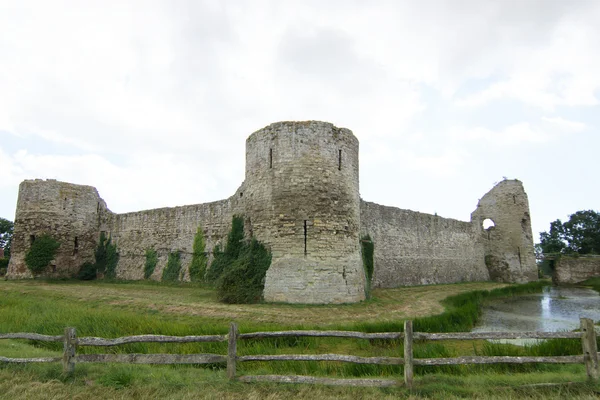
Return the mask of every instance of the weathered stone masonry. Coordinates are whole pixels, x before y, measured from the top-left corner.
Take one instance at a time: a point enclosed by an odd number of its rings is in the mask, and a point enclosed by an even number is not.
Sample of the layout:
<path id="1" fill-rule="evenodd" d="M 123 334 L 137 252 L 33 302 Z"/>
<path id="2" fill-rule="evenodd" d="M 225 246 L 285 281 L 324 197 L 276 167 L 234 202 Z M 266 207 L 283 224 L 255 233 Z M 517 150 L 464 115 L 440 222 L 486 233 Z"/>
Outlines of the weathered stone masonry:
<path id="1" fill-rule="evenodd" d="M 7 274 L 9 278 L 31 277 L 23 260 L 34 236 L 48 232 L 62 243 L 48 276 L 62 276 L 74 274 L 83 262 L 91 260 L 101 232 L 108 234 L 116 244 L 120 255 L 116 276 L 125 279 L 142 279 L 146 249 L 153 248 L 159 252 L 159 262 L 152 278 L 159 280 L 170 252 L 181 251 L 183 265 L 187 267 L 190 262 L 194 235 L 199 226 L 204 231 L 208 253 L 227 236 L 233 215 L 244 215 L 246 236 L 259 239 L 271 249 L 273 256 L 266 278 L 264 296 L 266 300 L 296 303 L 336 303 L 360 301 L 365 298 L 365 278 L 361 258 L 360 237 L 369 234 L 375 245 L 373 286 L 380 287 L 494 279 L 509 282 L 523 282 L 537 278 L 527 197 L 519 181 L 504 180 L 482 198 L 470 221 L 466 222 L 365 202 L 359 198 L 358 142 L 351 131 L 325 122 L 277 122 L 250 135 L 246 142 L 246 179 L 233 196 L 218 202 L 121 214 L 111 213 L 94 188 L 49 180 L 28 180 L 21 183 L 16 213 L 12 256 Z M 483 230 L 482 221 L 487 218 L 494 220 L 496 226 L 490 230 Z"/>
<path id="2" fill-rule="evenodd" d="M 591 278 L 600 277 L 600 256 L 588 255 L 575 257 L 562 255 L 556 260 L 553 273 L 553 282 L 557 284 L 572 284 L 579 283 Z"/>

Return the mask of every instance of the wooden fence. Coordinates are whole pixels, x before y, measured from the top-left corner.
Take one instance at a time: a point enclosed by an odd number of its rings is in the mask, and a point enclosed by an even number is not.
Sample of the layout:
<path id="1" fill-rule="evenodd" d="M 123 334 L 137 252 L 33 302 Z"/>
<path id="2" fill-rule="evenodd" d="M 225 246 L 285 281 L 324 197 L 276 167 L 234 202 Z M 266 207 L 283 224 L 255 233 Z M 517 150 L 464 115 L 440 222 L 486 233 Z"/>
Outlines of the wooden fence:
<path id="1" fill-rule="evenodd" d="M 331 361 L 362 364 L 395 365 L 404 365 L 404 382 L 408 388 L 413 384 L 414 366 L 423 365 L 447 365 L 508 363 L 512 364 L 539 363 L 567 364 L 582 363 L 586 365 L 587 374 L 590 379 L 599 380 L 599 357 L 593 320 L 581 318 L 581 332 L 490 332 L 468 333 L 429 333 L 413 332 L 412 321 L 405 321 L 404 332 L 378 333 L 367 333 L 347 331 L 292 331 L 239 333 L 236 324 L 232 322 L 228 335 L 181 336 L 144 335 L 108 339 L 93 337 L 77 337 L 75 328 L 65 328 L 64 335 L 52 336 L 30 333 L 12 333 L 0 334 L 0 339 L 24 339 L 53 342 L 63 342 L 63 357 L 27 358 L 14 358 L 0 357 L 0 362 L 9 363 L 43 363 L 62 362 L 64 373 L 72 373 L 77 363 L 122 363 L 145 364 L 193 364 L 226 363 L 228 379 L 249 382 L 266 381 L 270 382 L 313 383 L 335 385 L 370 386 L 397 386 L 398 381 L 391 379 L 335 379 L 306 376 L 282 376 L 278 375 L 244 376 L 236 376 L 236 364 L 241 362 L 260 361 Z M 415 340 L 423 341 L 495 339 L 553 339 L 555 338 L 581 339 L 583 354 L 573 356 L 531 357 L 497 356 L 467 356 L 451 358 L 413 358 L 413 344 Z M 371 340 L 375 339 L 384 340 L 404 339 L 404 357 L 365 357 L 349 355 L 332 354 L 237 355 L 237 341 L 244 340 L 282 337 L 329 337 L 363 339 Z M 209 354 L 77 354 L 76 349 L 81 346 L 113 346 L 134 343 L 148 343 L 153 342 L 170 343 L 224 342 L 229 342 L 227 355 Z"/>

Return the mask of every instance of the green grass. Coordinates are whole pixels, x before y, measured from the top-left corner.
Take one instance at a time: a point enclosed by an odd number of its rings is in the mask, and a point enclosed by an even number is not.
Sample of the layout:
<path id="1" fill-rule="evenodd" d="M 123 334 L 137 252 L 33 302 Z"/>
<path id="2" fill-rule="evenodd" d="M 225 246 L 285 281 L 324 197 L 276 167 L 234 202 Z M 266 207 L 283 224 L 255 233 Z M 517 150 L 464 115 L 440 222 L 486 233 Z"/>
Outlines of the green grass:
<path id="1" fill-rule="evenodd" d="M 600 292 L 600 277 L 594 277 L 596 278 L 591 278 L 587 280 L 582 283 L 583 285 L 590 286 L 595 290 L 599 292 Z"/>
<path id="2" fill-rule="evenodd" d="M 275 304 L 225 305 L 216 302 L 214 290 L 200 284 L 167 285 L 154 283 L 58 282 L 0 282 L 0 332 L 33 332 L 60 336 L 66 326 L 76 327 L 79 336 L 114 337 L 139 334 L 192 335 L 227 333 L 230 321 L 237 321 L 241 332 L 299 329 L 333 329 L 377 332 L 402 330 L 403 318 L 384 320 L 368 319 L 372 313 L 410 316 L 411 304 L 443 294 L 456 293 L 442 301 L 446 311 L 436 315 L 413 318 L 416 331 L 440 332 L 469 331 L 479 316 L 481 303 L 495 298 L 539 291 L 543 285 L 539 283 L 498 288 L 486 283 L 378 290 L 372 300 L 360 304 L 328 306 L 308 306 Z M 45 392 L 57 391 L 57 398 L 79 397 L 84 398 L 137 398 L 158 397 L 179 398 L 218 397 L 222 398 L 341 397 L 378 398 L 410 395 L 406 389 L 307 388 L 294 386 L 253 384 L 249 386 L 226 381 L 223 365 L 193 366 L 77 365 L 75 376 L 61 377 L 61 365 L 49 365 L 0 365 L 0 398 L 7 393 L 22 398 L 12 387 L 3 386 L 2 381 L 10 380 L 33 398 L 42 398 Z M 546 382 L 582 382 L 586 375 L 582 366 L 533 365 L 519 366 L 502 365 L 480 366 L 458 366 L 416 367 L 417 385 L 413 394 L 421 396 L 469 396 L 479 393 L 497 394 L 498 388 L 510 398 L 526 393 L 538 393 L 532 389 L 518 389 L 522 384 Z M 361 340 L 330 338 L 279 338 L 279 339 L 239 341 L 238 354 L 301 354 L 333 353 L 366 356 L 403 357 L 403 341 Z M 317 362 L 251 362 L 238 364 L 238 374 L 293 374 L 335 377 L 373 377 L 401 379 L 403 367 Z M 451 357 L 461 355 L 535 355 L 578 354 L 581 350 L 578 340 L 548 341 L 525 348 L 480 342 L 415 343 L 415 357 Z M 78 353 L 103 352 L 152 353 L 226 353 L 226 343 L 198 344 L 135 344 L 106 348 L 80 347 Z M 11 340 L 1 340 L 0 357 L 61 356 L 62 344 Z M 550 398 L 558 393 L 578 395 L 592 392 L 589 385 L 578 383 L 547 391 Z M 45 390 L 26 389 L 27 382 L 34 382 Z M 524 372 L 512 381 L 506 381 L 505 374 Z M 423 304 L 432 311 L 439 306 L 430 301 Z M 472 290 L 486 287 L 495 288 L 491 290 Z M 488 379 L 477 381 L 474 375 Z"/>
<path id="3" fill-rule="evenodd" d="M 461 376 L 441 374 L 416 376 L 412 391 L 402 386 L 382 389 L 279 384 L 247 384 L 227 381 L 224 371 L 214 371 L 183 367 L 132 365 L 86 365 L 78 366 L 73 376 L 67 377 L 61 374 L 59 366 L 48 365 L 0 367 L 0 399 L 65 399 L 69 398 L 90 399 L 145 399 L 152 398 L 175 399 L 318 399 L 381 399 L 414 398 L 449 399 L 462 398 L 509 399 L 573 399 L 596 399 L 600 386 L 584 381 L 581 368 L 568 368 L 555 373 L 540 372 L 517 374 L 482 373 L 475 375 Z M 553 381 L 553 386 L 534 386 Z"/>

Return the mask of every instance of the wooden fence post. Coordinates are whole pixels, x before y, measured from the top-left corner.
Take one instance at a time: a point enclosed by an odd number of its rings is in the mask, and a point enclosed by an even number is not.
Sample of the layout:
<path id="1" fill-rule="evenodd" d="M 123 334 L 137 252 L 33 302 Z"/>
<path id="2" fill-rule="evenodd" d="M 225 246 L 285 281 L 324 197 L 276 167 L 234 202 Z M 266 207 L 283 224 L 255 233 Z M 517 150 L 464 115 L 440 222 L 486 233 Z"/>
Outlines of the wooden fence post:
<path id="1" fill-rule="evenodd" d="M 600 375 L 597 343 L 593 320 L 585 318 L 580 318 L 581 328 L 581 336 L 584 360 L 586 367 L 588 378 L 597 381 Z"/>
<path id="2" fill-rule="evenodd" d="M 66 374 L 71 374 L 74 372 L 75 364 L 74 359 L 76 351 L 77 342 L 76 329 L 74 328 L 65 328 L 64 332 L 63 347 L 63 357 L 62 361 L 63 367 L 63 372 Z"/>
<path id="3" fill-rule="evenodd" d="M 413 381 L 413 334 L 412 321 L 407 319 L 404 323 L 404 380 L 406 387 L 411 388 Z"/>
<path id="4" fill-rule="evenodd" d="M 237 338 L 238 332 L 236 323 L 232 322 L 230 325 L 230 328 L 228 338 L 228 345 L 227 368 L 227 372 L 229 380 L 234 380 L 236 375 L 237 346 Z"/>

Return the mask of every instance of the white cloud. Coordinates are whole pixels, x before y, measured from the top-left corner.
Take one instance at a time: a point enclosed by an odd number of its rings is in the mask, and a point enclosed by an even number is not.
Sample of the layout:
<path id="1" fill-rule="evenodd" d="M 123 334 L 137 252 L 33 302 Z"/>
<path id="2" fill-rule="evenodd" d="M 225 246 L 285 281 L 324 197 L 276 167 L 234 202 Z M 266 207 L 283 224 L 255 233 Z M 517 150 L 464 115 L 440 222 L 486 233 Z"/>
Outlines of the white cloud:
<path id="1" fill-rule="evenodd" d="M 586 124 L 581 122 L 567 120 L 560 117 L 542 117 L 538 123 L 522 122 L 510 125 L 498 130 L 494 130 L 484 127 L 456 128 L 452 128 L 449 133 L 449 137 L 454 140 L 471 141 L 478 141 L 485 142 L 496 145 L 509 146 L 524 144 L 529 144 L 533 145 L 552 142 L 557 140 L 565 134 L 580 132 L 586 130 Z"/>
<path id="2" fill-rule="evenodd" d="M 322 119 L 353 130 L 361 142 L 361 169 L 385 178 L 372 180 L 368 199 L 376 200 L 389 179 L 419 181 L 461 179 L 481 179 L 485 188 L 499 176 L 472 177 L 474 158 L 494 144 L 506 151 L 523 145 L 544 146 L 544 153 L 563 146 L 575 133 L 591 147 L 600 144 L 592 134 L 597 128 L 600 55 L 597 50 L 600 37 L 600 4 L 592 0 L 422 1 L 418 2 L 338 0 L 326 1 L 140 1 L 25 1 L 0 3 L 0 147 L 0 183 L 8 194 L 0 199 L 0 215 L 13 213 L 18 181 L 27 178 L 49 178 L 95 185 L 116 211 L 213 200 L 231 195 L 244 177 L 244 139 L 253 131 L 278 120 Z M 397 205 L 402 205 L 406 195 L 399 190 Z"/>
<path id="3" fill-rule="evenodd" d="M 600 78 L 596 72 L 600 67 L 600 55 L 594 49 L 598 47 L 599 28 L 595 21 L 600 20 L 600 3 L 595 2 L 587 3 L 585 8 L 580 7 L 585 2 L 576 2 L 573 8 L 548 29 L 548 39 L 539 46 L 528 48 L 526 52 L 520 52 L 510 55 L 510 64 L 505 71 L 505 78 L 478 92 L 456 99 L 455 105 L 466 107 L 478 107 L 494 100 L 509 98 L 546 110 L 552 110 L 559 106 L 594 106 L 600 104 L 596 94 L 600 87 Z"/>
<path id="4" fill-rule="evenodd" d="M 524 122 L 512 125 L 503 129 L 496 131 L 484 127 L 464 128 L 456 128 L 451 131 L 450 135 L 453 139 L 466 140 L 474 140 L 485 141 L 497 145 L 514 145 L 524 143 L 542 143 L 547 141 L 547 137 L 536 128 L 531 126 L 528 122 Z"/>
<path id="5" fill-rule="evenodd" d="M 581 122 L 568 120 L 560 117 L 541 117 L 542 121 L 546 122 L 551 126 L 563 132 L 580 132 L 584 131 L 587 127 L 586 123 Z"/>

